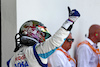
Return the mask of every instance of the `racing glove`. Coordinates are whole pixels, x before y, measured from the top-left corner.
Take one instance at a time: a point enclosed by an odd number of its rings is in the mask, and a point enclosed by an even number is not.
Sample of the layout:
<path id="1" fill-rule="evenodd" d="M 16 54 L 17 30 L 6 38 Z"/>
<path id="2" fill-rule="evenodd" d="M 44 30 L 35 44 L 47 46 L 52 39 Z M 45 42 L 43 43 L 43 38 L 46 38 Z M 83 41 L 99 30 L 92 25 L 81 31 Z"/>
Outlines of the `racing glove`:
<path id="1" fill-rule="evenodd" d="M 69 6 L 68 8 L 69 14 L 69 18 L 66 20 L 62 26 L 65 30 L 70 31 L 71 31 L 72 28 L 74 23 L 80 16 L 80 14 L 76 9 L 70 10 Z"/>

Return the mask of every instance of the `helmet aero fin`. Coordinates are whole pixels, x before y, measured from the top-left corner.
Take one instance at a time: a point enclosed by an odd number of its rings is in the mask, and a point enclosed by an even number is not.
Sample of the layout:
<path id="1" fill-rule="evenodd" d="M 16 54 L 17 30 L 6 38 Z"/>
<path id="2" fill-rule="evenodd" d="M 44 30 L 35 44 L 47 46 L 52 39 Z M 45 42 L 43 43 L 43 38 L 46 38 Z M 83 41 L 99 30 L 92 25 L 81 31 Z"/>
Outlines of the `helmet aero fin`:
<path id="1" fill-rule="evenodd" d="M 20 43 L 20 38 L 21 36 L 18 32 L 15 36 L 15 40 L 16 48 L 15 47 L 14 52 L 18 51 L 21 46 L 22 46 Z"/>

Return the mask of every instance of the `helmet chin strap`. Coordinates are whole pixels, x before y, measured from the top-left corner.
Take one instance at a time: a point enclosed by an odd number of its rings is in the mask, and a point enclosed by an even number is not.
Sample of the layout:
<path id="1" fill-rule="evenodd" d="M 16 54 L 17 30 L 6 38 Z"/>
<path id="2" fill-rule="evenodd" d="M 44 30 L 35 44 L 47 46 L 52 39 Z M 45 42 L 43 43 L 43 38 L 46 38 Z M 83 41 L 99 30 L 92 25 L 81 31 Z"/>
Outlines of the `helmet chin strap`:
<path id="1" fill-rule="evenodd" d="M 24 36 L 19 33 L 18 32 L 15 36 L 16 48 L 15 47 L 14 52 L 18 51 L 23 45 L 28 46 L 32 46 L 38 43 L 39 43 L 36 39 L 26 36 Z M 18 38 L 18 36 L 19 36 L 19 37 Z"/>
<path id="2" fill-rule="evenodd" d="M 28 46 L 32 46 L 38 43 L 39 43 L 36 39 L 26 36 L 22 36 L 21 38 L 21 42 L 20 40 L 21 44 Z"/>

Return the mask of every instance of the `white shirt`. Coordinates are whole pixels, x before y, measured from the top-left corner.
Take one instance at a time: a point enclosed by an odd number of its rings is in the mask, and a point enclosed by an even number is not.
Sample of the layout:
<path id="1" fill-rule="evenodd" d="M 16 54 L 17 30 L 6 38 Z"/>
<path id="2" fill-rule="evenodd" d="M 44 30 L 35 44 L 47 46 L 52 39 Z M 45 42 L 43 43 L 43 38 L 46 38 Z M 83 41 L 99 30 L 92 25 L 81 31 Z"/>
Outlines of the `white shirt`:
<path id="1" fill-rule="evenodd" d="M 48 61 L 51 65 L 51 67 L 75 67 L 75 63 L 74 62 L 70 62 L 63 52 L 62 52 L 58 50 L 57 50 L 49 57 Z M 65 52 L 66 52 L 61 46 L 60 49 L 61 49 Z M 69 54 L 68 50 L 67 53 L 68 54 Z"/>
<path id="2" fill-rule="evenodd" d="M 77 67 L 97 67 L 98 61 L 98 55 L 93 52 L 93 51 L 88 45 L 84 44 L 82 45 L 80 45 L 77 49 L 77 57 L 76 55 L 77 59 L 77 65 L 78 63 Z M 89 38 L 86 38 L 86 39 L 96 50 L 96 44 L 92 42 Z"/>

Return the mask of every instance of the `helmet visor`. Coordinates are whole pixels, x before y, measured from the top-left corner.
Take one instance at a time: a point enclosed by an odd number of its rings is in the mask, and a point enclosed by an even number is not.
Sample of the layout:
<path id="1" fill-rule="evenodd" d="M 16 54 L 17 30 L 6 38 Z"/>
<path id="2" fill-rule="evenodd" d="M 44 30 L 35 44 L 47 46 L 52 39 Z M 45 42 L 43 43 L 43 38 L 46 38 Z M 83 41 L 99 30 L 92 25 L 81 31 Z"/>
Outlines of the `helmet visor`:
<path id="1" fill-rule="evenodd" d="M 49 38 L 51 35 L 46 27 L 42 26 L 37 26 L 37 29 L 45 34 L 41 35 L 46 37 L 45 38 L 45 39 Z"/>

